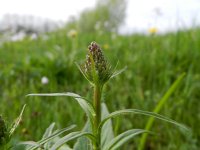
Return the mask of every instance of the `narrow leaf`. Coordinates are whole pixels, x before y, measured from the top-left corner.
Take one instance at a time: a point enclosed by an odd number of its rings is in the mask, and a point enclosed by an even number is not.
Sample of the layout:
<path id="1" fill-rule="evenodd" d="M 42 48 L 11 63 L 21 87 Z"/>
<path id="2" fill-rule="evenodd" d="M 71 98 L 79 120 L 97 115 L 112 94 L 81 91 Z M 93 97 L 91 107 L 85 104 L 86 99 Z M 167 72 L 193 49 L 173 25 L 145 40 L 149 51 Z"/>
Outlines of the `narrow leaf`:
<path id="1" fill-rule="evenodd" d="M 102 128 L 101 139 L 101 147 L 103 147 L 114 138 L 113 128 L 112 125 L 112 121 L 110 120 L 108 121 L 104 124 Z M 102 119 L 101 120 L 105 119 L 109 114 L 109 112 L 105 103 L 102 103 L 101 107 L 102 111 L 102 116 L 101 114 Z"/>
<path id="2" fill-rule="evenodd" d="M 102 121 L 99 126 L 98 132 L 100 133 L 103 125 L 110 119 L 116 117 L 120 115 L 129 114 L 133 113 L 134 114 L 139 114 L 149 116 L 151 116 L 164 121 L 171 123 L 182 128 L 187 129 L 185 126 L 171 119 L 156 113 L 145 111 L 140 110 L 136 109 L 124 109 L 126 110 L 122 110 L 116 111 L 110 114 L 109 116 L 102 120 Z"/>
<path id="3" fill-rule="evenodd" d="M 33 141 L 24 141 L 26 142 L 22 142 L 18 143 L 18 145 L 22 145 L 35 146 L 40 146 L 37 142 Z"/>
<path id="4" fill-rule="evenodd" d="M 43 135 L 42 139 L 48 138 L 48 137 L 52 135 L 54 126 L 55 126 L 55 123 L 52 123 L 46 130 L 44 134 Z M 49 142 L 48 142 L 44 144 L 44 148 L 47 149 L 48 149 L 49 145 Z"/>
<path id="5" fill-rule="evenodd" d="M 155 113 L 159 113 L 162 108 L 169 98 L 173 93 L 178 86 L 180 84 L 183 79 L 185 75 L 185 73 L 181 74 L 178 78 L 172 85 L 164 95 L 159 101 L 159 102 L 153 111 Z M 140 138 L 140 143 L 138 149 L 138 150 L 142 150 L 144 149 L 144 145 L 145 145 L 148 134 L 149 133 L 145 133 L 144 135 L 143 133 L 141 140 Z M 155 119 L 156 118 L 150 117 L 147 122 L 146 127 L 145 125 L 145 130 L 150 130 L 152 126 Z"/>
<path id="6" fill-rule="evenodd" d="M 109 143 L 105 146 L 106 147 L 102 149 L 104 150 L 114 150 L 118 148 L 124 144 L 137 135 L 143 133 L 147 132 L 146 130 L 138 129 L 132 129 L 127 131 L 126 131 L 122 133 L 113 139 L 114 140 L 109 141 Z"/>
<path id="7" fill-rule="evenodd" d="M 93 107 L 91 103 L 83 98 L 79 95 L 74 93 L 68 92 L 66 93 L 49 93 L 33 94 L 29 94 L 26 96 L 64 96 L 73 97 L 79 104 L 85 112 L 86 114 L 90 119 L 91 124 L 93 125 L 94 116 L 96 115 Z"/>
<path id="8" fill-rule="evenodd" d="M 85 136 L 91 140 L 95 141 L 95 138 L 91 133 L 79 131 L 80 132 L 73 132 L 61 138 L 52 146 L 50 150 L 56 150 L 64 144 L 72 140 L 80 137 Z"/>
<path id="9" fill-rule="evenodd" d="M 52 123 L 46 130 L 44 134 L 43 133 L 43 138 L 41 139 L 44 139 L 48 137 L 53 133 L 53 129 L 55 125 L 55 123 Z"/>
<path id="10" fill-rule="evenodd" d="M 88 138 L 84 137 L 80 137 L 75 144 L 73 149 L 76 150 L 91 150 L 92 148 L 92 144 L 90 140 Z M 85 125 L 83 129 L 82 128 L 82 132 L 92 132 L 89 120 L 88 120 Z"/>
<path id="11" fill-rule="evenodd" d="M 72 125 L 68 127 L 60 130 L 54 133 L 48 137 L 44 139 L 43 139 L 40 141 L 33 143 L 36 144 L 37 142 L 37 145 L 29 147 L 27 150 L 32 150 L 36 149 L 40 147 L 44 144 L 56 137 L 67 131 L 71 130 L 71 129 L 75 128 L 75 125 Z M 30 145 L 28 144 L 33 142 L 31 141 L 27 141 L 29 142 L 22 142 L 18 144 L 28 145 Z"/>

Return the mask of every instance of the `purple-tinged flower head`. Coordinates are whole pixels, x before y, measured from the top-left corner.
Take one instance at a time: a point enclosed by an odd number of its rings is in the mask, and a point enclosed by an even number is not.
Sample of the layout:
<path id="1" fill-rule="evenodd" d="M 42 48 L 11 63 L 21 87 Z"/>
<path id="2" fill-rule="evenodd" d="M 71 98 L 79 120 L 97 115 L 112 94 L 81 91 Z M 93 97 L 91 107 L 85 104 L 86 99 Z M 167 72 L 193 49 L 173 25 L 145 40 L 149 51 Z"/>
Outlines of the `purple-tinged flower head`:
<path id="1" fill-rule="evenodd" d="M 112 74 L 111 67 L 109 63 L 106 60 L 100 47 L 96 42 L 92 42 L 88 47 L 88 53 L 86 56 L 86 60 L 85 64 L 80 67 L 81 71 L 86 78 L 87 79 L 93 84 L 100 84 L 102 85 L 108 81 Z"/>

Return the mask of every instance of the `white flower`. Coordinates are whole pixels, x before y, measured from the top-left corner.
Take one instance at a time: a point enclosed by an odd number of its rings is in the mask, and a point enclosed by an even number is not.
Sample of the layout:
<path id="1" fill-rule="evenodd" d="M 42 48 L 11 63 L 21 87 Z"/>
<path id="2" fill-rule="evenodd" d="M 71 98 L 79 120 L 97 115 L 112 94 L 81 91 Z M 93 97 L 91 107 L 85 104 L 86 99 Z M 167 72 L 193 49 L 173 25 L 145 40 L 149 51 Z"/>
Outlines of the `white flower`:
<path id="1" fill-rule="evenodd" d="M 41 79 L 41 83 L 45 85 L 46 84 L 48 84 L 49 80 L 46 76 L 43 76 Z"/>

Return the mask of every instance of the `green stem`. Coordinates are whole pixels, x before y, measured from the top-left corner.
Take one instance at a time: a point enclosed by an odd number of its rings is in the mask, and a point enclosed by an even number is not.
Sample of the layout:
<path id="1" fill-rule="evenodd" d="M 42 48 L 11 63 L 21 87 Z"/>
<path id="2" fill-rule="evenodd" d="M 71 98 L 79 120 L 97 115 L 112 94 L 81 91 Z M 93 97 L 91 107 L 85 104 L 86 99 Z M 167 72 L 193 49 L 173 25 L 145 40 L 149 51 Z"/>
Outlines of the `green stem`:
<path id="1" fill-rule="evenodd" d="M 100 132 L 98 135 L 98 127 L 101 121 L 101 99 L 102 87 L 98 85 L 95 85 L 94 88 L 94 95 L 93 104 L 96 112 L 96 116 L 94 122 L 94 128 L 95 128 L 93 132 L 97 139 L 97 141 L 94 145 L 94 150 L 101 150 L 101 136 Z"/>
<path id="2" fill-rule="evenodd" d="M 171 86 L 168 90 L 160 100 L 159 102 L 153 111 L 155 113 L 159 113 L 164 105 L 175 90 L 181 82 L 183 79 L 185 75 L 185 73 L 182 73 Z M 138 150 L 144 150 L 146 141 L 147 139 L 148 133 L 144 133 L 141 138 L 138 148 Z M 150 130 L 154 122 L 155 118 L 151 117 L 148 120 L 148 121 L 145 127 L 145 130 Z"/>

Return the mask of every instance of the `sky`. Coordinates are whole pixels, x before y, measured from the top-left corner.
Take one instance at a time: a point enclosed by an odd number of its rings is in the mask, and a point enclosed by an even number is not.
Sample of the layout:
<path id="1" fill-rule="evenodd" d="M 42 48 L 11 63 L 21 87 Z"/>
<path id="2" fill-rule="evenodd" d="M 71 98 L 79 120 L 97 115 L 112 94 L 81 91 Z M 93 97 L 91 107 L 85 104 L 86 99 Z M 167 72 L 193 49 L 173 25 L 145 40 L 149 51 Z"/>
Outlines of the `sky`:
<path id="1" fill-rule="evenodd" d="M 144 31 L 148 29 L 148 28 L 155 27 L 162 32 L 166 31 L 167 30 L 175 30 L 178 28 L 185 28 L 192 27 L 196 25 L 200 25 L 200 0 L 140 0 L 136 2 L 136 0 L 129 0 L 129 3 L 127 11 L 126 26 L 127 28 L 124 30 L 133 30 Z"/>
<path id="2" fill-rule="evenodd" d="M 0 18 L 1 18 L 3 14 L 13 14 L 28 15 L 32 15 L 44 18 L 48 18 L 54 20 L 66 20 L 72 15 L 77 15 L 83 10 L 86 8 L 90 8 L 95 6 L 96 1 L 94 0 L 0 0 Z"/>
<path id="3" fill-rule="evenodd" d="M 125 33 L 132 32 L 146 32 L 149 28 L 156 27 L 160 32 L 164 32 L 170 30 L 176 30 L 178 27 L 183 28 L 191 27 L 196 25 L 200 25 L 200 0 L 128 0 L 128 6 L 126 12 L 126 17 L 125 24 L 121 27 L 121 32 Z M 0 0 L 0 19 L 6 14 L 32 15 L 37 17 L 46 18 L 57 21 L 67 21 L 71 15 L 78 16 L 79 13 L 85 9 L 94 7 L 96 3 L 96 0 Z"/>

